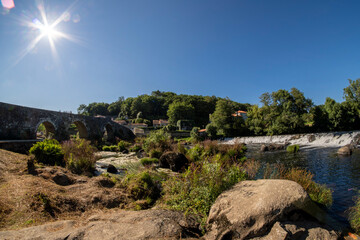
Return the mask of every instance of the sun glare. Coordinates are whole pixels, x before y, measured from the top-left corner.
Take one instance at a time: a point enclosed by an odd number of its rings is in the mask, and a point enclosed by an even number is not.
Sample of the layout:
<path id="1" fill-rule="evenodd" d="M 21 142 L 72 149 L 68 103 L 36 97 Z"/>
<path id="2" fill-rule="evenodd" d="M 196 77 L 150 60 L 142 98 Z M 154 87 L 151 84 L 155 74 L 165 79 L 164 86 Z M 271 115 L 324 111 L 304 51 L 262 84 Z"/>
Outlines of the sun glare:
<path id="1" fill-rule="evenodd" d="M 49 23 L 46 11 L 43 2 L 39 0 L 39 4 L 37 6 L 40 14 L 39 19 L 35 18 L 30 21 L 23 21 L 23 25 L 30 27 L 30 29 L 39 31 L 38 35 L 36 36 L 22 52 L 14 64 L 15 66 L 19 62 L 29 53 L 37 46 L 41 39 L 47 37 L 49 41 L 51 51 L 55 59 L 57 58 L 57 51 L 55 45 L 55 41 L 62 39 L 66 39 L 75 42 L 79 43 L 79 40 L 63 32 L 56 30 L 57 25 L 64 21 L 65 22 L 69 21 L 70 11 L 76 2 L 76 1 L 66 10 L 54 21 Z"/>
<path id="2" fill-rule="evenodd" d="M 53 39 L 56 35 L 56 31 L 53 26 L 45 25 L 43 25 L 43 26 L 39 28 L 41 32 L 41 34 L 48 37 L 48 38 L 52 38 Z"/>

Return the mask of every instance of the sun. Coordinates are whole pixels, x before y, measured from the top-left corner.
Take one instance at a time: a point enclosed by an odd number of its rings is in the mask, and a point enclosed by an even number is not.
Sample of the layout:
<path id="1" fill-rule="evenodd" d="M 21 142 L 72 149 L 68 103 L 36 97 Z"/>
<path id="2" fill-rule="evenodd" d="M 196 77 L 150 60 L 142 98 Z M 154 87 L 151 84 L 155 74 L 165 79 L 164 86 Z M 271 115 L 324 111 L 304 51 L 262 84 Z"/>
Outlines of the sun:
<path id="1" fill-rule="evenodd" d="M 47 25 L 43 25 L 39 27 L 39 29 L 41 33 L 41 35 L 46 36 L 51 39 L 54 39 L 56 37 L 57 33 L 57 32 L 54 27 L 55 26 Z"/>

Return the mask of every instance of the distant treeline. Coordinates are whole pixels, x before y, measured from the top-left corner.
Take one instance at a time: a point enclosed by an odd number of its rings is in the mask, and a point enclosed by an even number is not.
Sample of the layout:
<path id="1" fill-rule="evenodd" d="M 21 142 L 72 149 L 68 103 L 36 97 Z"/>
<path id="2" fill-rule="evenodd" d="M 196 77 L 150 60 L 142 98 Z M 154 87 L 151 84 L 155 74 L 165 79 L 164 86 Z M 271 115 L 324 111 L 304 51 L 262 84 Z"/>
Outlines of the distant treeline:
<path id="1" fill-rule="evenodd" d="M 212 114 L 215 110 L 217 101 L 223 99 L 215 96 L 206 96 L 178 94 L 171 92 L 154 91 L 149 95 L 145 94 L 140 96 L 127 98 L 121 97 L 116 101 L 112 103 L 99 103 L 95 102 L 88 105 L 81 104 L 78 109 L 78 113 L 90 116 L 103 115 L 116 117 L 120 119 L 144 119 L 152 121 L 158 119 L 169 119 L 172 124 L 176 125 L 177 120 L 193 120 L 195 126 L 204 127 L 209 123 L 209 114 Z M 240 109 L 246 111 L 252 106 L 249 104 L 243 104 L 226 99 L 229 103 L 234 112 L 235 111 Z"/>
<path id="2" fill-rule="evenodd" d="M 107 115 L 116 116 L 121 119 L 145 119 L 149 122 L 155 119 L 168 119 L 173 126 L 179 120 L 192 120 L 195 126 L 202 128 L 206 127 L 210 136 L 266 135 L 291 134 L 295 133 L 337 131 L 360 129 L 360 79 L 354 80 L 349 79 L 349 86 L 343 89 L 344 101 L 339 103 L 328 97 L 323 105 L 315 106 L 311 99 L 305 97 L 303 93 L 294 87 L 289 91 L 281 89 L 275 92 L 261 94 L 260 99 L 262 106 L 239 103 L 226 99 L 213 96 L 181 95 L 171 92 L 154 91 L 149 95 L 143 95 L 133 98 L 120 97 L 117 101 L 110 104 L 106 103 L 92 103 L 88 105 L 82 104 L 78 109 L 79 113 L 92 116 L 97 115 Z M 231 114 L 238 110 L 247 111 L 248 120 L 244 121 L 241 117 L 231 117 Z"/>

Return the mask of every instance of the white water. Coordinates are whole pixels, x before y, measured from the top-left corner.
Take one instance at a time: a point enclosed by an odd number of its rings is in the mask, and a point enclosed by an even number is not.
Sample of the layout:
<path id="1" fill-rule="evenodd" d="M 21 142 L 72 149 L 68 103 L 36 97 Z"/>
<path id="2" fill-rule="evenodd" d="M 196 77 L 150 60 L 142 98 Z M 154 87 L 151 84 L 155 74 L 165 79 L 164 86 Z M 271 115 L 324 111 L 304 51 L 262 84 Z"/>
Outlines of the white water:
<path id="1" fill-rule="evenodd" d="M 239 143 L 251 144 L 274 143 L 280 144 L 283 143 L 298 144 L 302 146 L 325 147 L 341 147 L 351 143 L 360 136 L 360 131 L 351 131 L 347 132 L 335 132 L 321 133 L 299 134 L 287 135 L 265 136 L 241 137 L 234 138 L 230 139 L 225 139 L 224 143 L 230 144 Z M 311 142 L 307 139 L 311 135 L 315 135 L 315 140 Z"/>

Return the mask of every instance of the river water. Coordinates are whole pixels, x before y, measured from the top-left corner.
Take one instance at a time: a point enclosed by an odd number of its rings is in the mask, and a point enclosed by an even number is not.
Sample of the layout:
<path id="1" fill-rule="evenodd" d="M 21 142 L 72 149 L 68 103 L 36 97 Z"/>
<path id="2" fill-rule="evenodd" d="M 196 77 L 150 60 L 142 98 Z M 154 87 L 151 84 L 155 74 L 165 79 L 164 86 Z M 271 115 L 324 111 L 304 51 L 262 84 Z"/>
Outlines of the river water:
<path id="1" fill-rule="evenodd" d="M 288 167 L 300 167 L 308 170 L 313 173 L 315 182 L 325 184 L 333 190 L 333 203 L 329 210 L 329 214 L 335 219 L 348 226 L 347 215 L 348 217 L 347 210 L 354 205 L 354 199 L 360 189 L 360 150 L 356 149 L 351 156 L 338 156 L 336 153 L 338 148 L 302 147 L 298 153 L 287 153 L 286 151 L 266 152 L 259 152 L 260 146 L 259 144 L 248 144 L 248 148 L 247 157 L 256 159 L 260 161 L 263 169 L 267 162 L 270 164 L 281 163 Z"/>

